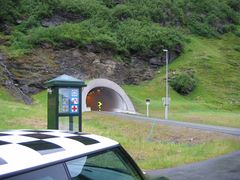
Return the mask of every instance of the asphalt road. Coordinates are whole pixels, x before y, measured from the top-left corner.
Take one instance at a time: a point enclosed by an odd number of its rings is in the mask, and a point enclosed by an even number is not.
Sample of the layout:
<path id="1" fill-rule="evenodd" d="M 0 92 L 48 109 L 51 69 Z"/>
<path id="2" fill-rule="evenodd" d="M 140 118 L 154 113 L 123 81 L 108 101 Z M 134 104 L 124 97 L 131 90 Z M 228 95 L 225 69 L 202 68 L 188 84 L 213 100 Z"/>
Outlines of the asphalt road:
<path id="1" fill-rule="evenodd" d="M 147 171 L 147 174 L 151 176 L 151 179 L 156 180 L 154 179 L 159 179 L 159 177 L 163 176 L 167 177 L 172 180 L 226 180 L 240 180 L 240 151 L 239 151 L 219 157 L 200 162 L 182 166 L 174 168 L 164 169 L 151 171 Z"/>
<path id="2" fill-rule="evenodd" d="M 138 120 L 148 122 L 153 122 L 165 124 L 169 125 L 185 127 L 190 128 L 203 130 L 217 132 L 232 135 L 236 136 L 240 136 L 240 128 L 234 128 L 219 126 L 207 125 L 194 123 L 177 121 L 173 120 L 164 120 L 156 118 L 151 118 L 143 116 L 131 114 L 127 114 L 111 112 L 104 112 L 104 114 L 108 114 L 110 115 L 122 117 L 122 119 L 126 118 L 129 119 Z"/>

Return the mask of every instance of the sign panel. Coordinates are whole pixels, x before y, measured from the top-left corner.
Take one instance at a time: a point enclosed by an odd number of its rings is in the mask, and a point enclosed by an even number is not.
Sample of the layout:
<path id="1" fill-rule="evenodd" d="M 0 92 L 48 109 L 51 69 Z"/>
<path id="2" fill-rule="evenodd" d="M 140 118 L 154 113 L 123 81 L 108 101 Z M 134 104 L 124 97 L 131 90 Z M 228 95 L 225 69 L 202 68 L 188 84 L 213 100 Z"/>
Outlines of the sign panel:
<path id="1" fill-rule="evenodd" d="M 79 104 L 79 99 L 75 97 L 73 98 L 72 96 L 71 101 L 71 103 L 74 104 Z"/>
<path id="2" fill-rule="evenodd" d="M 162 101 L 163 105 L 169 105 L 171 100 L 171 98 L 169 96 L 168 98 L 164 97 L 163 96 Z"/>
<path id="3" fill-rule="evenodd" d="M 74 88 L 73 90 L 71 87 L 70 92 L 70 97 L 71 97 L 70 101 L 70 105 L 71 109 L 70 108 L 70 113 L 78 113 L 79 111 L 79 107 L 78 109 L 79 105 L 79 89 Z"/>
<path id="4" fill-rule="evenodd" d="M 71 96 L 76 97 L 80 96 L 79 95 L 79 93 L 78 89 L 71 89 Z"/>
<path id="5" fill-rule="evenodd" d="M 151 100 L 149 99 L 151 98 L 147 98 L 146 100 L 146 104 L 149 105 Z"/>
<path id="6" fill-rule="evenodd" d="M 99 101 L 98 104 L 98 111 L 101 111 L 102 107 L 102 105 L 103 105 L 101 101 Z"/>
<path id="7" fill-rule="evenodd" d="M 75 114 L 79 113 L 79 89 L 75 88 L 59 88 L 59 113 L 64 113 Z"/>

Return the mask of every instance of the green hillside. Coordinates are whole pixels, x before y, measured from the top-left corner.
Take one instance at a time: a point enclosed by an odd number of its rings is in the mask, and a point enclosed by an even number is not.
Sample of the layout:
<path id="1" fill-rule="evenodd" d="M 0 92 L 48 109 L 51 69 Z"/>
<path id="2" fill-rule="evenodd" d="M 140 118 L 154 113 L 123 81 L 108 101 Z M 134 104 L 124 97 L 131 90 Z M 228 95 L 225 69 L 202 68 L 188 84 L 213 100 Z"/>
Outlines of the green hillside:
<path id="1" fill-rule="evenodd" d="M 8 49 L 14 56 L 18 56 L 29 51 L 33 48 L 41 46 L 44 43 L 49 43 L 54 46 L 62 48 L 70 44 L 76 47 L 83 47 L 87 45 L 92 44 L 103 49 L 109 49 L 123 59 L 128 59 L 130 55 L 139 54 L 143 56 L 155 55 L 161 53 L 160 49 L 167 48 L 174 50 L 182 48 L 185 34 L 195 34 L 207 37 L 216 37 L 228 32 L 232 32 L 238 35 L 240 34 L 237 26 L 240 21 L 240 2 L 237 0 L 205 0 L 201 1 L 191 0 L 178 0 L 174 1 L 168 0 L 126 0 L 121 1 L 115 0 L 34 0 L 20 0 L 16 1 L 12 0 L 6 1 L 1 0 L 0 3 L 1 10 L 0 15 L 0 29 L 10 36 L 11 42 Z M 43 24 L 46 19 L 56 18 L 57 15 L 58 20 L 49 25 Z"/>
<path id="2" fill-rule="evenodd" d="M 197 80 L 197 85 L 195 90 L 187 96 L 180 95 L 170 88 L 170 93 L 171 101 L 169 109 L 169 118 L 186 121 L 219 125 L 238 127 L 240 127 L 240 80 L 239 76 L 240 60 L 240 53 L 239 49 L 240 45 L 240 38 L 237 37 L 231 34 L 227 34 L 220 39 L 208 39 L 194 36 L 190 37 L 190 43 L 186 44 L 185 52 L 169 66 L 170 74 L 174 72 L 193 71 Z M 136 105 L 138 111 L 144 113 L 146 108 L 145 101 L 146 98 L 151 98 L 150 113 L 153 116 L 164 118 L 164 107 L 161 98 L 165 96 L 165 71 L 163 68 L 155 79 L 150 82 L 143 83 L 139 86 L 126 86 L 124 87 Z"/>
<path id="3" fill-rule="evenodd" d="M 191 68 L 195 73 L 196 78 L 198 79 L 196 88 L 189 96 L 182 96 L 178 94 L 170 88 L 171 104 L 169 110 L 170 119 L 217 125 L 236 127 L 240 128 L 239 87 L 240 81 L 238 76 L 240 53 L 238 50 L 240 39 L 232 34 L 228 34 L 220 39 L 209 39 L 193 36 L 190 37 L 190 42 L 186 44 L 185 52 L 176 60 L 170 64 L 170 72 L 179 71 L 183 71 Z M 155 126 L 153 133 L 155 141 L 149 141 L 145 138 L 149 136 L 149 130 L 153 124 L 134 121 L 122 120 L 121 118 L 92 113 L 83 113 L 83 127 L 84 131 L 98 134 L 112 138 L 120 142 L 127 150 L 137 162 L 141 168 L 146 170 L 164 168 L 168 168 L 199 161 L 207 159 L 239 150 L 239 139 L 221 134 L 207 132 L 186 128 L 177 128 L 173 126 L 168 126 L 160 124 Z M 45 91 L 33 96 L 35 102 L 31 106 L 18 102 L 4 89 L 0 89 L 0 129 L 11 129 L 28 128 L 45 129 L 47 124 L 46 117 L 47 92 Z M 161 70 L 152 81 L 144 82 L 137 86 L 123 86 L 133 101 L 138 112 L 145 113 L 145 98 L 151 97 L 150 115 L 163 118 L 164 108 L 161 104 L 161 97 L 165 95 L 164 79 L 165 75 L 165 71 Z M 228 71 L 232 74 L 236 74 L 236 77 L 227 74 L 219 65 L 228 67 Z M 199 61 L 206 61 L 203 66 Z M 231 62 L 236 62 L 232 66 Z M 192 138 L 193 142 L 188 141 Z M 235 100 L 234 103 L 229 100 Z M 222 101 L 223 97 L 226 101 Z"/>
<path id="4" fill-rule="evenodd" d="M 169 118 L 178 120 L 217 125 L 236 127 L 240 127 L 240 80 L 239 76 L 240 58 L 240 52 L 238 48 L 240 45 L 240 38 L 232 34 L 228 34 L 219 39 L 210 39 L 193 36 L 190 37 L 190 43 L 186 44 L 185 52 L 176 60 L 169 65 L 170 73 L 179 71 L 183 71 L 191 69 L 195 74 L 197 81 L 197 85 L 195 90 L 187 96 L 180 95 L 170 88 L 170 93 L 171 101 L 169 109 Z M 0 125 L 1 129 L 8 128 L 36 128 L 36 124 L 32 123 L 28 124 L 27 119 L 37 119 L 44 125 L 46 117 L 46 91 L 34 96 L 35 100 L 33 106 L 28 106 L 16 101 L 3 89 L 1 89 L 0 104 L 0 119 L 1 117 Z M 129 85 L 123 86 L 127 93 L 133 101 L 138 112 L 145 114 L 146 107 L 145 102 L 145 98 L 151 98 L 150 111 L 150 116 L 164 118 L 164 107 L 161 98 L 165 96 L 165 70 L 163 68 L 152 81 L 144 82 L 137 86 L 133 85 Z M 25 119 L 25 122 L 14 123 L 21 119 Z"/>
<path id="5" fill-rule="evenodd" d="M 116 61 L 130 61 L 132 57 L 140 57 L 143 61 L 155 57 L 164 57 L 163 48 L 167 48 L 179 57 L 170 64 L 170 80 L 179 74 L 186 74 L 194 77 L 196 88 L 187 95 L 180 95 L 170 87 L 171 102 L 170 107 L 170 119 L 237 127 L 240 127 L 240 80 L 239 76 L 240 62 L 240 0 L 204 0 L 200 1 L 192 0 L 100 0 L 12 0 L 6 1 L 0 0 L 0 43 L 0 52 L 9 56 L 8 63 L 15 62 L 19 57 L 27 57 L 35 49 L 44 46 L 54 49 L 65 49 L 76 48 L 83 49 L 91 45 L 102 51 L 110 51 Z M 162 67 L 151 82 L 143 82 L 137 86 L 125 84 L 124 88 L 132 99 L 138 112 L 145 113 L 145 98 L 151 98 L 151 116 L 163 118 L 164 107 L 161 100 L 165 93 L 165 71 Z M 44 119 L 46 114 L 44 107 L 43 95 L 37 95 L 35 105 L 30 107 L 14 101 L 11 97 L 2 92 L 0 110 L 2 115 L 1 127 L 16 127 L 15 123 L 6 126 L 5 120 L 9 118 L 13 119 L 22 117 L 31 118 L 31 114 L 40 119 Z M 13 72 L 18 64 L 11 68 Z M 24 58 L 20 62 L 24 65 Z M 5 111 L 6 107 L 12 111 Z M 5 81 L 2 75 L 0 80 Z"/>

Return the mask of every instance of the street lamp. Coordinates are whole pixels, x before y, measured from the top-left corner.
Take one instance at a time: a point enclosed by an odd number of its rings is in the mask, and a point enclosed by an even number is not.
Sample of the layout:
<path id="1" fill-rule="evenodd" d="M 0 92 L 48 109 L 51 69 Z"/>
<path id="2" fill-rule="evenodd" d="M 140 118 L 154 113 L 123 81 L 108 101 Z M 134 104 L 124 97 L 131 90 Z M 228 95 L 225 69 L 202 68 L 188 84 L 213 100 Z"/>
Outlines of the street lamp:
<path id="1" fill-rule="evenodd" d="M 163 49 L 163 50 L 166 54 L 166 90 L 165 105 L 165 120 L 169 119 L 168 118 L 168 108 L 169 104 L 168 89 L 168 60 L 169 56 L 168 51 L 167 49 Z"/>

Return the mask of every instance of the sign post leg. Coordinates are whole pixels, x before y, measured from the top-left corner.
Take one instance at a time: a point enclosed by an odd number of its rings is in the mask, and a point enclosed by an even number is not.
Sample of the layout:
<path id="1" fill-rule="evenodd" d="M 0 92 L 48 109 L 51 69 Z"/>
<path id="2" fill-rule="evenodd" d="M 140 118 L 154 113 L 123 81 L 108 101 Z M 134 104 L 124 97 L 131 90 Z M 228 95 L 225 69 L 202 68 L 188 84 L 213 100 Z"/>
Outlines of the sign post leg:
<path id="1" fill-rule="evenodd" d="M 147 104 L 147 117 L 149 117 L 149 104 Z"/>
<path id="2" fill-rule="evenodd" d="M 73 116 L 70 116 L 69 119 L 69 130 L 72 131 L 73 131 Z"/>

